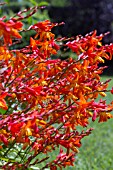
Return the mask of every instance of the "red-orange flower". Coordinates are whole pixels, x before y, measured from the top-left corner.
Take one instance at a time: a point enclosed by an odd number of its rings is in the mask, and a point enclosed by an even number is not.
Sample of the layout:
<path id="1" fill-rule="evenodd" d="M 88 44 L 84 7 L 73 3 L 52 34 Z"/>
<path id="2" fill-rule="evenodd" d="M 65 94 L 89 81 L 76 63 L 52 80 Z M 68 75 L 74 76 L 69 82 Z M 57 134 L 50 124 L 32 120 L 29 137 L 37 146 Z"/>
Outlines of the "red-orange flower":
<path id="1" fill-rule="evenodd" d="M 7 93 L 2 93 L 0 96 L 0 108 L 3 108 L 1 109 L 7 110 L 8 108 L 8 107 L 5 100 L 4 99 L 7 95 Z"/>
<path id="2" fill-rule="evenodd" d="M 12 44 L 12 37 L 17 38 L 22 38 L 20 34 L 17 32 L 22 29 L 23 24 L 21 22 L 17 22 L 15 23 L 14 21 L 10 20 L 6 22 L 3 22 L 1 19 L 0 22 L 0 36 L 3 36 L 4 40 L 4 43 L 7 44 Z"/>

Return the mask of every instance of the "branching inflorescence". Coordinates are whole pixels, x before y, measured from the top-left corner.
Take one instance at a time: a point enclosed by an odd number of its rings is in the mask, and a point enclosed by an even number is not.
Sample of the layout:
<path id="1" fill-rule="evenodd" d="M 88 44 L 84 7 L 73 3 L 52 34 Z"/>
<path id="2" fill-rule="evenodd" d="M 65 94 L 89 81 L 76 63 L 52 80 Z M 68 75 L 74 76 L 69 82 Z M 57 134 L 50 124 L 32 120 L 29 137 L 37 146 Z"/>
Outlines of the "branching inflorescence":
<path id="1" fill-rule="evenodd" d="M 51 31 L 53 27 L 59 24 L 52 23 L 48 20 L 36 23 L 28 28 L 28 31 L 34 30 L 36 34 L 34 37 L 30 37 L 29 45 L 21 49 L 10 49 L 14 41 L 22 38 L 21 33 L 23 24 L 22 24 L 21 20 L 28 17 L 34 13 L 38 8 L 33 8 L 29 10 L 33 11 L 28 16 L 24 17 L 21 15 L 28 10 L 21 11 L 16 16 L 5 22 L 4 21 L 5 17 L 0 18 L 0 97 L 0 158 L 2 163 L 1 167 L 4 169 L 24 169 L 36 165 L 40 167 L 40 169 L 50 168 L 51 170 L 55 170 L 59 167 L 61 168 L 68 166 L 73 166 L 75 156 L 78 152 L 78 148 L 81 147 L 81 139 L 91 133 L 92 129 L 88 129 L 87 131 L 77 132 L 77 126 L 87 127 L 90 118 L 94 121 L 98 118 L 99 122 L 104 122 L 113 117 L 110 113 L 113 109 L 113 103 L 107 104 L 105 100 L 101 99 L 99 101 L 95 100 L 99 95 L 106 96 L 106 92 L 111 91 L 113 94 L 113 90 L 107 90 L 109 80 L 105 82 L 100 82 L 100 77 L 105 67 L 99 67 L 99 63 L 103 63 L 105 59 L 111 60 L 113 52 L 113 44 L 103 46 L 101 42 L 104 35 L 97 36 L 96 31 L 93 32 L 83 37 L 82 36 L 78 36 L 73 39 L 69 39 L 61 38 L 55 39 L 55 35 Z M 52 55 L 57 55 L 63 45 L 65 49 L 70 49 L 75 53 L 76 59 L 70 57 L 66 60 L 54 59 L 51 58 Z M 50 154 L 56 149 L 58 154 L 52 160 Z M 39 165 L 43 163 L 41 167 Z"/>

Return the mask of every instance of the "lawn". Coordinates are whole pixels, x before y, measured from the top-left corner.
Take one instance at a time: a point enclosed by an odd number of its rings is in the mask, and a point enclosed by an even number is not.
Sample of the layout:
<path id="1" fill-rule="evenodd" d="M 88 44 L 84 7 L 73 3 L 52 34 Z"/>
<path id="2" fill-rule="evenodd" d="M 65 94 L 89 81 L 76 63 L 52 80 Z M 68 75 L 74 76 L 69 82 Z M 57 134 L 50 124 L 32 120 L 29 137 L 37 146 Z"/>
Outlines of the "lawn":
<path id="1" fill-rule="evenodd" d="M 69 167 L 65 169 L 68 170 L 113 170 L 113 119 L 110 120 L 107 121 L 109 122 L 103 123 L 98 123 L 98 121 L 95 122 L 91 122 L 90 126 L 88 127 L 93 127 L 94 129 L 91 135 L 82 139 L 82 147 L 80 148 L 80 152 L 76 157 L 75 167 Z M 106 97 L 107 102 L 111 101 L 113 99 L 113 95 L 109 93 L 108 93 Z M 113 81 L 111 81 L 109 86 L 108 88 L 112 87 L 113 85 Z M 102 81 L 106 80 L 106 79 L 110 77 L 102 77 Z"/>

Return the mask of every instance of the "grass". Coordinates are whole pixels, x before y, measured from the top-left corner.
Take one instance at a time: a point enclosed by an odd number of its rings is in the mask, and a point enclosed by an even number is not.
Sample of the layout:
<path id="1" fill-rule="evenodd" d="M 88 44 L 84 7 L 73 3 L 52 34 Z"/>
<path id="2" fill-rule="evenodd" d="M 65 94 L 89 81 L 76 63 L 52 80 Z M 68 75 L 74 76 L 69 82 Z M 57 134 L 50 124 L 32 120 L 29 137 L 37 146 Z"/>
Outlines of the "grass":
<path id="1" fill-rule="evenodd" d="M 91 126 L 95 128 L 95 129 L 90 136 L 87 137 L 82 140 L 82 144 L 83 144 L 81 148 L 80 147 L 80 152 L 78 156 L 77 155 L 76 160 L 75 166 L 74 168 L 70 168 L 68 169 L 85 170 L 112 170 L 113 168 L 113 150 L 113 120 L 110 120 L 106 123 L 102 123 L 98 124 L 97 122 L 93 123 L 91 123 Z"/>
<path id="2" fill-rule="evenodd" d="M 80 152 L 76 157 L 75 167 L 69 167 L 65 169 L 68 170 L 113 170 L 113 119 L 111 119 L 104 123 L 98 123 L 98 121 L 92 122 L 91 123 L 89 127 L 93 127 L 94 129 L 91 135 L 82 139 L 82 147 L 80 148 Z M 113 101 L 113 95 L 109 93 L 108 93 L 106 97 L 107 102 L 110 102 L 112 99 Z M 110 89 L 113 85 L 113 81 L 112 79 L 108 88 Z M 106 80 L 108 78 L 109 80 L 109 77 L 102 77 L 102 81 Z"/>

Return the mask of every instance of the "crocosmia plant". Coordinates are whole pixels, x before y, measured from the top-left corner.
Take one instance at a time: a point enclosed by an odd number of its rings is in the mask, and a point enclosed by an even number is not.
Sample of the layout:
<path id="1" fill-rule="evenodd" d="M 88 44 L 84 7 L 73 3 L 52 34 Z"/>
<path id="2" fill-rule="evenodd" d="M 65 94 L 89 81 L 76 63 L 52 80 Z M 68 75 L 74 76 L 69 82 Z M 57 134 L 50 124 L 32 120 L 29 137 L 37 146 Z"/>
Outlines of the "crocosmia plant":
<path id="1" fill-rule="evenodd" d="M 109 90 L 113 94 L 113 89 L 107 90 L 109 79 L 105 82 L 100 82 L 100 77 L 105 67 L 100 67 L 100 63 L 104 63 L 105 59 L 110 60 L 112 59 L 113 49 L 113 44 L 107 45 L 102 45 L 101 41 L 105 35 L 97 35 L 96 31 L 93 32 L 83 37 L 81 35 L 74 38 L 55 38 L 55 36 L 52 32 L 52 28 L 61 24 L 53 23 L 47 20 L 33 24 L 26 30 L 24 30 L 22 20 L 31 16 L 37 11 L 38 7 L 33 7 L 33 8 L 19 12 L 16 16 L 11 18 L 8 20 L 4 17 L 0 18 L 0 164 L 1 168 L 5 170 L 10 169 L 15 170 L 24 169 L 33 169 L 33 167 L 38 167 L 42 170 L 47 169 L 53 170 L 62 169 L 68 166 L 74 166 L 75 156 L 78 153 L 81 146 L 81 139 L 91 134 L 92 129 L 88 129 L 85 131 L 78 132 L 77 127 L 86 127 L 89 123 L 89 119 L 95 120 L 98 119 L 98 122 L 104 122 L 113 117 L 111 113 L 113 109 L 113 102 L 106 104 L 104 98 Z M 17 44 L 19 39 L 21 42 L 23 30 L 25 34 L 28 31 L 34 31 L 35 35 L 29 38 L 28 45 L 22 48 L 17 48 L 13 44 Z M 53 59 L 53 56 L 58 56 L 62 47 L 62 56 L 67 50 L 73 52 L 74 58 L 70 56 L 66 60 L 62 60 L 59 58 Z M 96 100 L 98 96 L 102 96 L 102 99 Z M 54 156 L 51 156 L 54 151 Z"/>

